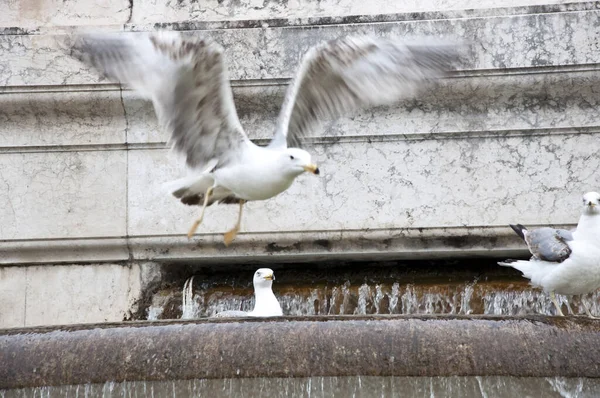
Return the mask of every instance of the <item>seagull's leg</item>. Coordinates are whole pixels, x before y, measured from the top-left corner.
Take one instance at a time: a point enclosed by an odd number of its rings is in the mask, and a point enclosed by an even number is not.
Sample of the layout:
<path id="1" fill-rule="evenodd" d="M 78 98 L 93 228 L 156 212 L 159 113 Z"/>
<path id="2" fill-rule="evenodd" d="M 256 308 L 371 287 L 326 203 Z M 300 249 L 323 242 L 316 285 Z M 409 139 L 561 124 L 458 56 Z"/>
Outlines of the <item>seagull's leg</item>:
<path id="1" fill-rule="evenodd" d="M 575 313 L 574 313 L 572 308 L 568 300 L 568 297 L 565 301 L 569 314 L 570 315 L 575 315 Z"/>
<path id="2" fill-rule="evenodd" d="M 201 223 L 203 219 L 204 213 L 208 203 L 210 197 L 214 188 L 214 186 L 210 186 L 207 190 L 204 196 L 204 203 L 199 217 L 194 223 L 190 229 L 187 235 L 189 240 L 193 236 L 198 227 Z"/>
<path id="3" fill-rule="evenodd" d="M 585 312 L 587 316 L 593 319 L 598 319 L 598 318 L 592 315 L 586 303 L 583 299 L 583 294 L 581 297 L 581 302 L 584 308 Z"/>
<path id="4" fill-rule="evenodd" d="M 557 310 L 557 314 L 560 316 L 564 316 L 564 315 L 559 304 L 557 300 L 554 292 L 550 292 L 551 299 L 555 306 Z"/>
<path id="5" fill-rule="evenodd" d="M 224 234 L 224 242 L 227 247 L 233 240 L 234 240 L 238 233 L 240 228 L 243 210 L 243 207 L 246 202 L 245 200 L 240 200 L 239 205 L 239 212 L 237 221 L 234 227 L 229 231 Z"/>

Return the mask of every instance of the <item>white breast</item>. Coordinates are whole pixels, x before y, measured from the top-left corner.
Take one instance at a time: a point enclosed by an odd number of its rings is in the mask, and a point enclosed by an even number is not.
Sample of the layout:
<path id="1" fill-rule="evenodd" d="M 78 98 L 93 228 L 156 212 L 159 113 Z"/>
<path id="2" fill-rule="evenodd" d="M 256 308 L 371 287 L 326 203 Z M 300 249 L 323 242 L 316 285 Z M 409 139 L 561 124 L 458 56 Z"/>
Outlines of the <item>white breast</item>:
<path id="1" fill-rule="evenodd" d="M 281 153 L 268 149 L 254 146 L 249 148 L 240 162 L 229 165 L 226 167 L 217 169 L 213 174 L 217 184 L 226 188 L 231 191 L 238 197 L 249 201 L 256 200 L 265 200 L 277 195 L 289 188 L 293 182 L 295 177 L 284 174 L 279 161 Z"/>

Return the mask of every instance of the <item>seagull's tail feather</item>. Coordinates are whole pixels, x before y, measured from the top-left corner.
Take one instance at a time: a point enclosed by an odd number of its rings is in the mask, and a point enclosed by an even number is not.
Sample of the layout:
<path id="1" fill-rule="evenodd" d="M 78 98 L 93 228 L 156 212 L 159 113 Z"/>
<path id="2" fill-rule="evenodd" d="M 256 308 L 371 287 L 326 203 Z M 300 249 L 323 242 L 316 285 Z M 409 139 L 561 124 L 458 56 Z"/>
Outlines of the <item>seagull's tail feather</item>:
<path id="1" fill-rule="evenodd" d="M 513 230 L 518 235 L 524 240 L 525 240 L 525 233 L 527 230 L 523 225 L 519 224 L 513 225 L 514 224 L 509 224 L 509 225 Z"/>
<path id="2" fill-rule="evenodd" d="M 191 175 L 186 177 L 164 183 L 162 186 L 163 191 L 176 197 L 177 198 L 182 198 L 186 191 L 191 190 L 198 191 L 204 188 L 204 192 L 215 182 L 210 176 L 200 175 Z"/>
<path id="3" fill-rule="evenodd" d="M 190 205 L 203 205 L 204 201 L 204 195 L 209 188 L 214 185 L 214 180 L 210 175 L 203 174 L 186 177 L 162 184 L 163 190 L 179 199 L 183 204 Z M 215 187 L 207 204 L 209 206 L 216 202 L 228 204 L 239 203 L 239 199 L 234 196 L 229 190 L 221 187 Z"/>
<path id="4" fill-rule="evenodd" d="M 533 261 L 508 259 L 504 261 L 497 263 L 502 266 L 506 266 L 514 268 L 518 270 L 522 273 L 524 277 L 529 279 L 533 284 L 537 285 L 541 285 L 541 279 L 554 269 L 557 265 L 557 263 L 533 260 Z"/>

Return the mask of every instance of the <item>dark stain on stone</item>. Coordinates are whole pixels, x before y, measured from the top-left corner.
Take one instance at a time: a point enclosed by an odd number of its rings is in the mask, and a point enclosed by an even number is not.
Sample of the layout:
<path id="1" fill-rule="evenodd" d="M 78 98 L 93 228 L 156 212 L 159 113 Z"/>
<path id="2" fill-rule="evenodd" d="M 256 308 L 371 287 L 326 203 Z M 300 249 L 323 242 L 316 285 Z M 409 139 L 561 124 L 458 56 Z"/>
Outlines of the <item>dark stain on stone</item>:
<path id="1" fill-rule="evenodd" d="M 331 246 L 330 241 L 325 239 L 318 239 L 313 241 L 314 244 L 323 248 L 327 250 L 329 250 Z"/>
<path id="2" fill-rule="evenodd" d="M 0 35 L 22 35 L 26 36 L 27 35 L 38 34 L 39 30 L 38 29 L 34 29 L 30 30 L 24 28 L 18 27 L 0 27 Z"/>
<path id="3" fill-rule="evenodd" d="M 296 251 L 300 251 L 302 245 L 299 241 L 291 245 L 287 246 L 281 246 L 274 242 L 270 242 L 265 248 L 266 253 L 278 253 Z"/>
<path id="4" fill-rule="evenodd" d="M 455 248 L 461 248 L 468 247 L 473 243 L 471 242 L 470 242 L 469 238 L 465 236 L 445 236 L 447 237 L 442 237 L 441 239 L 447 246 Z"/>

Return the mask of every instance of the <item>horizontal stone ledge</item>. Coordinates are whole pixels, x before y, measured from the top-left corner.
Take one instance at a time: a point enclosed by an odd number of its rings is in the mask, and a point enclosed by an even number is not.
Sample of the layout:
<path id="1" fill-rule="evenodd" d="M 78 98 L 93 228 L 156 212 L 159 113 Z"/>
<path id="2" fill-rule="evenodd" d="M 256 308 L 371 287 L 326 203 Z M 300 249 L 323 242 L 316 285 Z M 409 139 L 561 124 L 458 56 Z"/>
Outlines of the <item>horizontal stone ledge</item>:
<path id="1" fill-rule="evenodd" d="M 599 9 L 599 5 L 597 1 L 557 4 L 546 4 L 511 7 L 493 7 L 437 11 L 423 11 L 382 14 L 368 14 L 358 15 L 280 18 L 227 21 L 190 21 L 180 22 L 134 23 L 121 25 L 123 31 L 145 31 L 159 29 L 187 31 L 187 30 L 238 29 L 251 28 L 306 27 L 316 26 L 400 22 L 448 20 L 468 18 L 480 18 L 506 16 L 520 16 L 534 14 L 547 14 L 590 11 Z"/>
<path id="2" fill-rule="evenodd" d="M 456 138 L 460 139 L 505 137 L 527 135 L 595 133 L 599 131 L 597 121 L 590 110 L 600 108 L 600 95 L 595 88 L 600 84 L 600 69 L 573 71 L 567 67 L 568 73 L 517 74 L 510 76 L 482 76 L 450 79 L 434 84 L 418 96 L 389 105 L 362 109 L 344 116 L 334 122 L 325 120 L 321 127 L 315 129 L 308 140 L 317 143 L 412 140 Z M 87 86 L 20 87 L 19 91 L 7 89 L 0 97 L 0 152 L 23 152 L 146 149 L 164 143 L 168 134 L 158 125 L 152 104 L 131 90 L 118 91 L 118 85 L 91 85 Z M 253 86 L 236 86 L 233 90 L 235 105 L 243 127 L 251 138 L 262 144 L 271 139 L 286 90 L 284 85 L 270 86 L 257 84 Z"/>
<path id="3" fill-rule="evenodd" d="M 535 66 L 511 68 L 462 70 L 454 72 L 448 76 L 439 79 L 443 80 L 471 79 L 482 77 L 506 77 L 528 75 L 540 75 L 570 73 L 592 73 L 600 71 L 600 63 L 587 63 L 572 65 L 555 65 Z M 11 86 L 7 85 L 0 87 L 0 94 L 29 94 L 52 93 L 74 93 L 83 92 L 87 93 L 100 92 L 127 92 L 135 90 L 127 86 L 105 80 L 101 82 L 85 84 L 74 84 L 24 85 Z M 280 78 L 248 79 L 230 79 L 229 82 L 235 93 L 235 88 L 288 86 L 292 80 L 290 76 Z M 597 76 L 592 76 L 590 80 L 599 78 Z"/>
<path id="4" fill-rule="evenodd" d="M 307 16 L 284 18 L 265 18 L 234 20 L 212 21 L 158 22 L 103 25 L 97 27 L 107 30 L 132 31 L 144 31 L 160 29 L 185 31 L 192 30 L 241 29 L 288 27 L 358 24 L 406 21 L 428 21 L 467 18 L 479 18 L 503 16 L 519 16 L 531 14 L 547 14 L 595 10 L 599 8 L 597 0 L 567 3 L 501 7 L 484 7 L 480 8 L 436 11 L 420 11 L 377 14 L 322 16 L 311 17 Z M 37 35 L 51 33 L 57 31 L 68 31 L 74 27 L 67 26 L 52 26 L 26 27 L 9 26 L 0 28 L 0 35 Z"/>
<path id="5" fill-rule="evenodd" d="M 308 136 L 303 140 L 306 146 L 316 145 L 347 144 L 360 143 L 435 140 L 467 139 L 524 137 L 574 135 L 595 135 L 600 134 L 600 126 L 583 126 L 581 127 L 551 128 L 514 129 L 498 130 L 481 130 L 436 132 L 426 131 L 401 133 L 327 136 Z M 7 153 L 37 153 L 60 152 L 128 151 L 143 150 L 161 150 L 170 151 L 170 146 L 164 141 L 138 143 L 138 142 L 103 144 L 51 145 L 0 146 L 0 154 Z M 272 137 L 251 139 L 252 142 L 260 146 L 267 146 L 273 138 Z"/>
<path id="6" fill-rule="evenodd" d="M 535 316 L 527 317 L 451 316 L 344 316 L 288 317 L 273 319 L 203 320 L 188 322 L 142 322 L 66 327 L 17 329 L 0 331 L 0 388 L 9 388 L 140 380 L 162 380 L 208 378 L 343 376 L 449 376 L 600 377 L 600 322 L 586 318 L 575 317 L 559 318 Z"/>
<path id="7" fill-rule="evenodd" d="M 481 257 L 488 258 L 513 257 L 526 257 L 528 253 L 525 244 L 507 227 L 449 227 L 445 228 L 419 228 L 368 230 L 308 231 L 255 233 L 241 233 L 229 247 L 224 246 L 222 234 L 198 234 L 190 241 L 184 235 L 140 236 L 101 238 L 9 240 L 0 242 L 0 265 L 10 265 L 136 261 L 180 262 L 209 264 L 236 264 L 252 262 L 307 262 L 327 260 L 398 260 Z"/>

